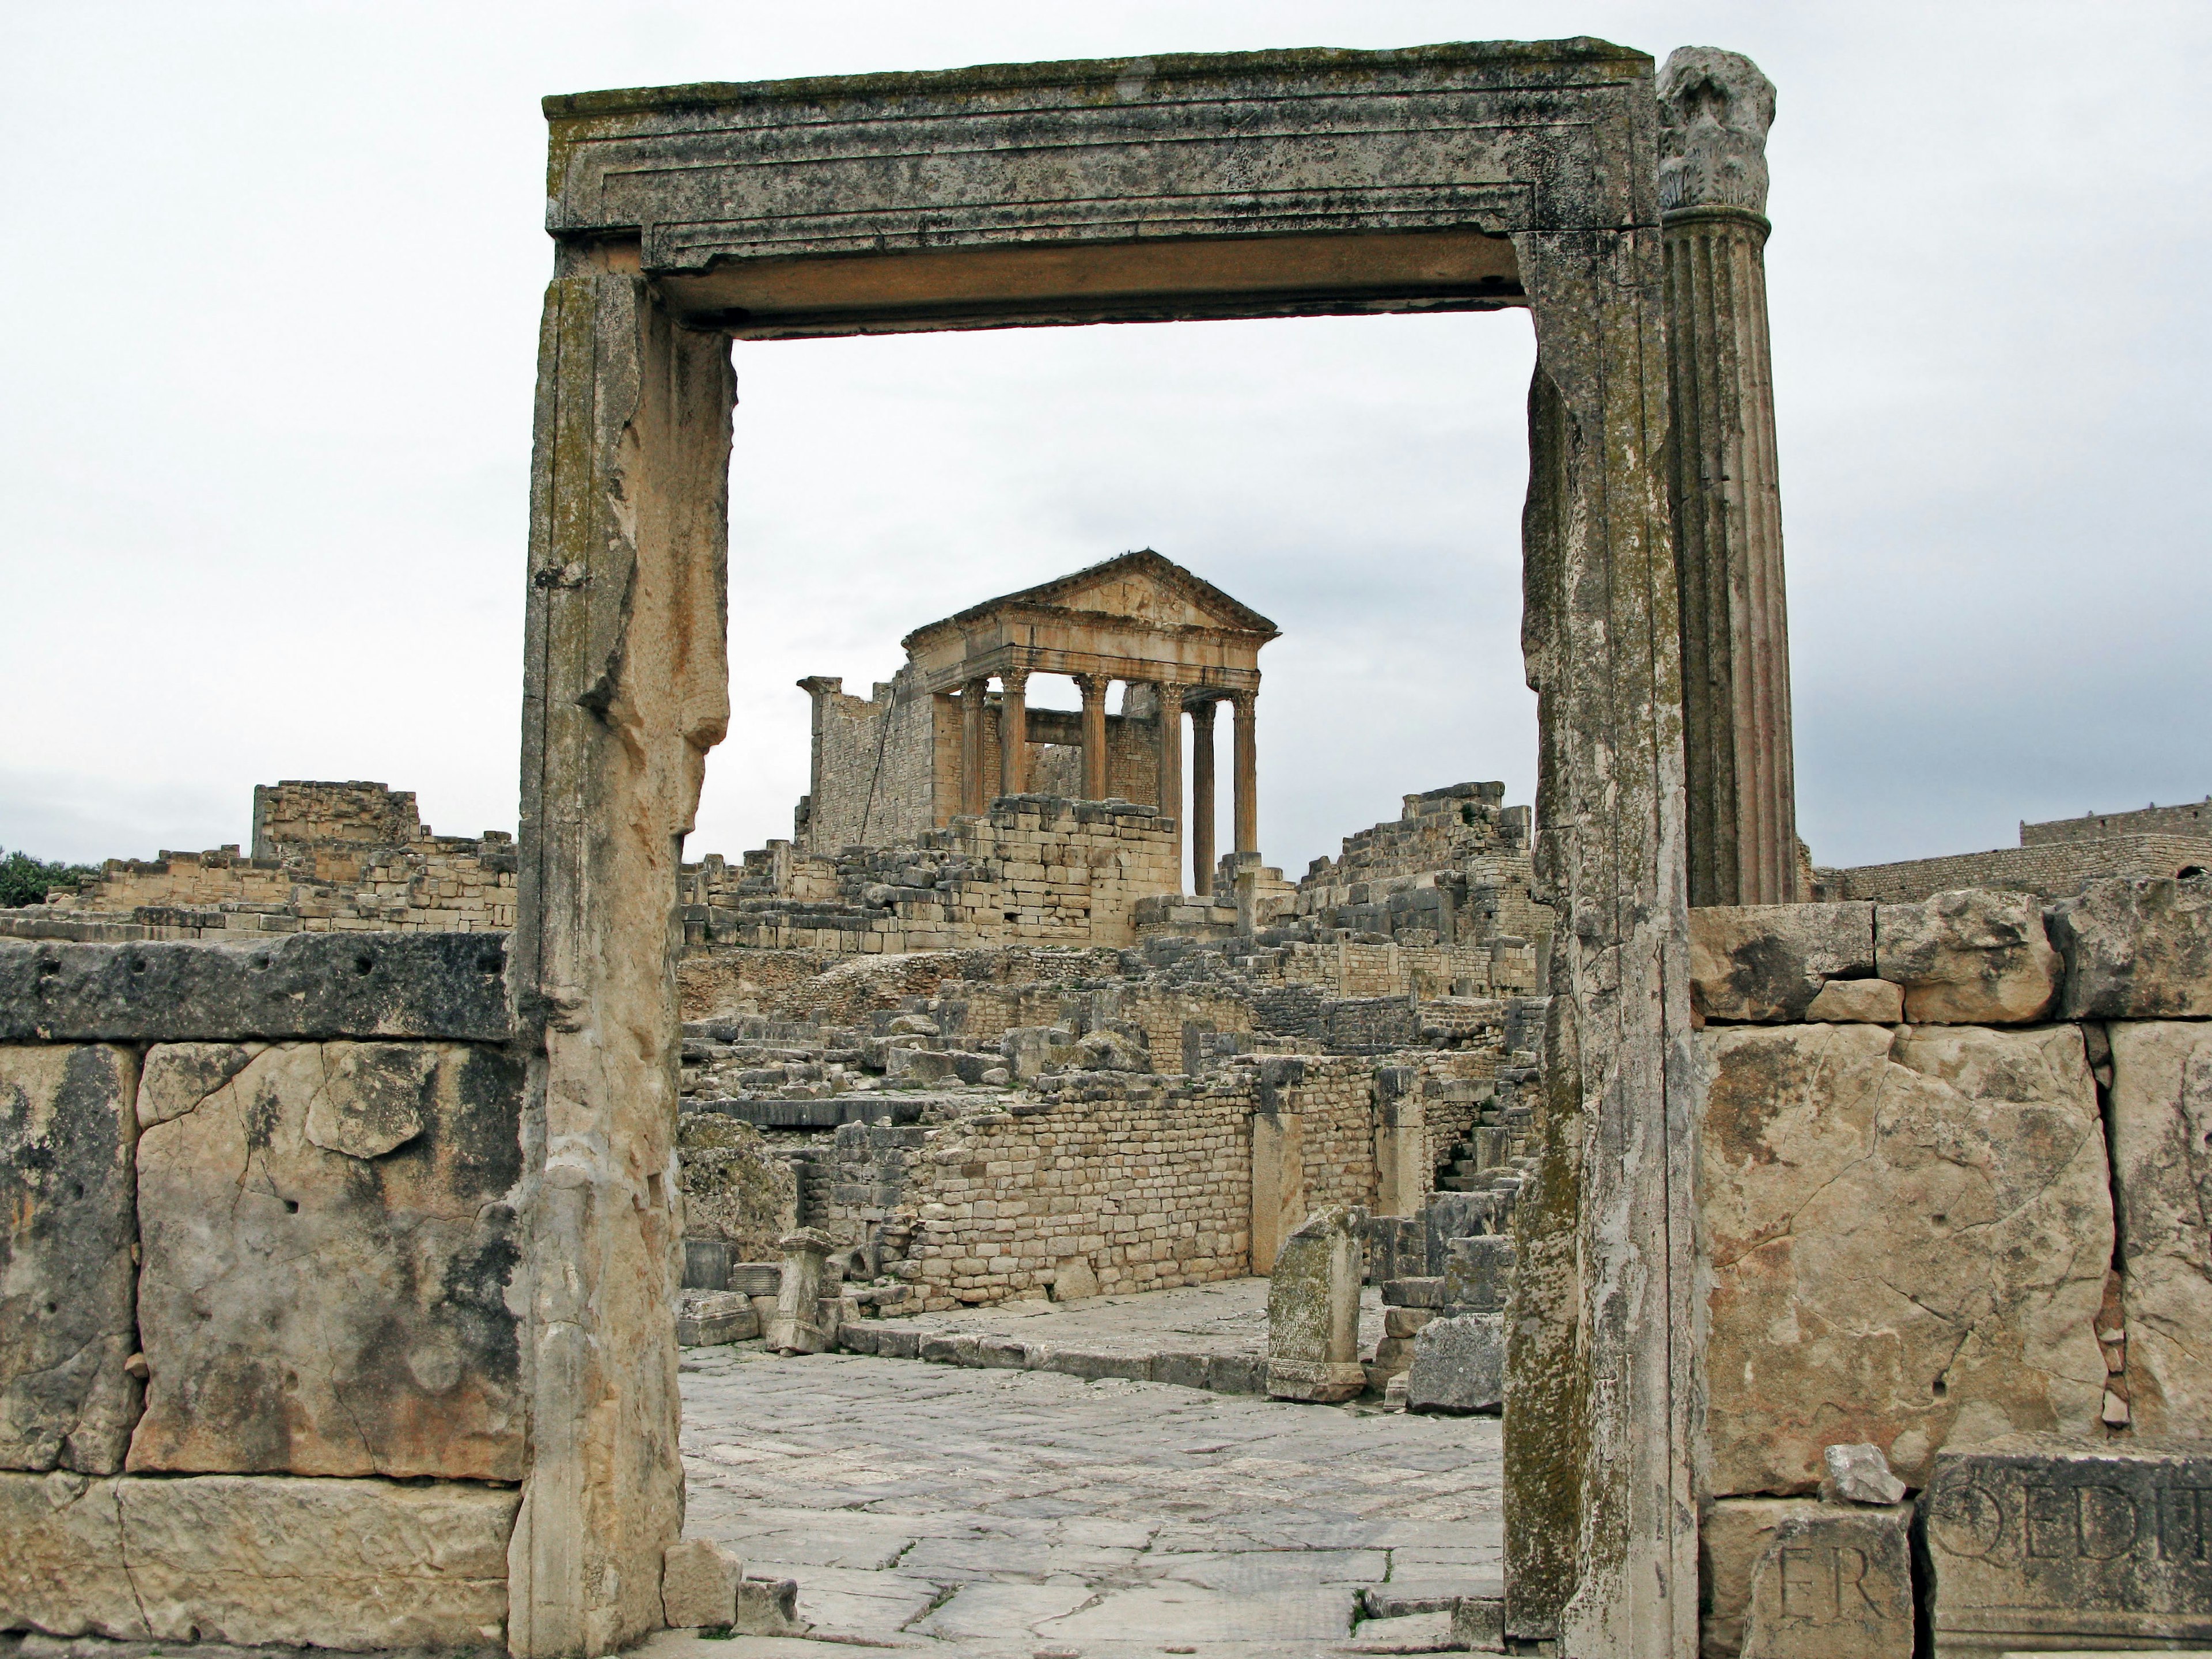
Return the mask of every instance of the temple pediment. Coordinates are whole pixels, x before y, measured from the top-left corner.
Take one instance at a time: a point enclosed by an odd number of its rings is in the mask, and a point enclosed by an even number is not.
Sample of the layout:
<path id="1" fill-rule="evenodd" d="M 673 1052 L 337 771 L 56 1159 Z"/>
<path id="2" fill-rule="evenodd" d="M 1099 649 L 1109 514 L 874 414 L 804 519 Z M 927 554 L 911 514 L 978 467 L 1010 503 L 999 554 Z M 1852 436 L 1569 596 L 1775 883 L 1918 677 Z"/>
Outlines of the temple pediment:
<path id="1" fill-rule="evenodd" d="M 1196 629 L 1249 636 L 1254 647 L 1279 633 L 1271 621 L 1173 562 L 1149 549 L 1131 552 L 1043 584 L 988 600 L 911 633 L 903 642 L 909 652 L 923 648 L 942 635 L 970 631 L 997 618 L 1035 619 L 1056 615 L 1074 621 L 1121 623 L 1144 630 L 1167 633 Z"/>

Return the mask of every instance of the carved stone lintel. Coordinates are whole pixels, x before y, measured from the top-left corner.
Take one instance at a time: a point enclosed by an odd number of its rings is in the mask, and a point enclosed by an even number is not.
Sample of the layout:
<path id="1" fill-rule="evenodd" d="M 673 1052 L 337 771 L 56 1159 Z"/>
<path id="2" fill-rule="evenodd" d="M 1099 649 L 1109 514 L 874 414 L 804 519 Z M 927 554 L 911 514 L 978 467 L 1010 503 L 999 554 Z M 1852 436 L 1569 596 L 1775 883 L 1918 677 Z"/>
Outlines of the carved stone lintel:
<path id="1" fill-rule="evenodd" d="M 1739 54 L 1708 47 L 1681 47 L 1671 53 L 1656 82 L 1660 112 L 1660 199 L 1662 216 L 1697 209 L 1734 209 L 1764 216 L 1769 185 L 1765 144 L 1776 110 L 1774 86 L 1751 60 Z"/>

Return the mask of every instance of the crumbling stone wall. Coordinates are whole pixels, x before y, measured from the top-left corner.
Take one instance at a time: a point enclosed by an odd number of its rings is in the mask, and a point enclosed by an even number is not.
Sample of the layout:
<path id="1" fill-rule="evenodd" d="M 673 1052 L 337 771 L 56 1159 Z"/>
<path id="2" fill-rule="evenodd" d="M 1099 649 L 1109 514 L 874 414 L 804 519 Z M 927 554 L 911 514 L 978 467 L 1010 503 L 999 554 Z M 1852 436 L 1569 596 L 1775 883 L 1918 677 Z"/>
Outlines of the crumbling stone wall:
<path id="1" fill-rule="evenodd" d="M 2212 795 L 2203 802 L 2145 809 L 2121 813 L 2086 815 L 2081 817 L 2031 823 L 2024 821 L 2019 826 L 2020 846 L 2026 848 L 2061 842 L 2143 836 L 2170 836 L 2212 840 Z"/>
<path id="2" fill-rule="evenodd" d="M 1704 1080 L 1699 1199 L 1710 1247 L 1707 1433 L 1708 1655 L 1737 1652 L 1757 1549 L 1739 1543 L 1819 1487 L 1826 1445 L 1873 1443 L 1911 1490 L 1930 1486 L 1941 1458 L 2038 1434 L 2047 1449 L 2110 1450 L 2212 1434 L 2200 1338 L 2212 1316 L 2212 1238 L 2204 1223 L 2212 1050 L 2212 880 L 2103 881 L 2047 908 L 2033 894 L 1952 891 L 1920 903 L 1843 903 L 1691 912 L 1698 1056 Z"/>
<path id="3" fill-rule="evenodd" d="M 802 851 L 829 856 L 847 847 L 910 841 L 934 827 L 935 718 L 931 698 L 918 690 L 911 668 L 902 668 L 892 681 L 876 683 L 870 700 L 845 694 L 841 678 L 819 676 L 799 683 L 813 697 L 810 789 L 794 837 Z"/>
<path id="4" fill-rule="evenodd" d="M 143 1640 L 362 1648 L 502 1644 L 507 1615 L 506 1547 L 530 1460 L 521 1391 L 521 1316 L 510 1302 L 525 1188 L 520 1069 L 507 1054 L 502 936 L 422 934 L 295 937 L 261 944 L 0 942 L 0 1627 Z"/>
<path id="5" fill-rule="evenodd" d="M 2029 892 L 2052 900 L 2079 892 L 2090 882 L 2117 878 L 2173 878 L 2212 868 L 2212 840 L 2166 833 L 2047 840 L 2021 847 L 1863 866 L 1814 870 L 1814 896 L 1829 902 L 1913 902 L 1942 892 L 1974 888 Z"/>
<path id="6" fill-rule="evenodd" d="M 1133 912 L 1139 899 L 1175 890 L 1180 881 L 1174 830 L 1148 805 L 1025 796 L 1000 798 L 986 816 L 962 819 L 905 844 L 849 848 L 832 857 L 748 860 L 733 882 L 726 865 L 686 866 L 689 900 L 683 908 L 687 939 L 753 948 L 890 954 L 990 942 L 1121 945 L 1134 939 Z"/>
<path id="7" fill-rule="evenodd" d="M 289 780 L 276 785 L 256 785 L 252 799 L 252 855 L 254 860 L 276 862 L 298 853 L 349 849 L 369 850 L 410 844 L 429 834 L 420 822 L 414 792 L 394 792 L 380 782 L 338 782 Z"/>

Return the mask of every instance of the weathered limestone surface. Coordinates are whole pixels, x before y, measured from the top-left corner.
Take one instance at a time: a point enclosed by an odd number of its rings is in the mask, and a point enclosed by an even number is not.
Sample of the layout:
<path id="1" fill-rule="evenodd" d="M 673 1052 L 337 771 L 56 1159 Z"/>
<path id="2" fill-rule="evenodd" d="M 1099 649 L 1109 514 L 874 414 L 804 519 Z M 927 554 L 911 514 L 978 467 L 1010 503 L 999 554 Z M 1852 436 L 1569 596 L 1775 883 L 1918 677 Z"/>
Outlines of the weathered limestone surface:
<path id="1" fill-rule="evenodd" d="M 1703 1130 L 1704 1216 L 1711 1243 L 1709 1476 L 1714 1496 L 1813 1492 L 1829 1443 L 1875 1443 L 1910 1484 L 1923 1483 L 1935 1450 L 2033 1430 L 2096 1434 L 2106 1368 L 2092 1330 L 2110 1260 L 2112 1227 L 2098 1104 L 2077 1028 L 1924 1030 L 1897 1036 L 1878 1025 L 1708 1028 L 1698 1042 L 1709 1085 Z"/>
<path id="2" fill-rule="evenodd" d="M 1358 1318 L 1362 1272 L 1362 1250 L 1357 1227 L 1348 1209 L 1334 1205 L 1313 1212 L 1285 1241 L 1273 1265 L 1269 1290 L 1267 1392 L 1277 1398 L 1329 1402 L 1352 1398 L 1365 1389 L 1365 1372 L 1358 1363 Z"/>
<path id="3" fill-rule="evenodd" d="M 1689 912 L 1692 1005 L 1705 1019 L 1723 1021 L 1795 1022 L 1807 1019 L 1811 1004 L 1831 980 L 1870 978 L 1875 970 L 1873 906 L 1863 904 L 1702 905 Z"/>
<path id="4" fill-rule="evenodd" d="M 825 1329 L 823 1316 L 825 1298 L 835 1308 L 836 1282 L 828 1271 L 827 1256 L 838 1244 L 830 1234 L 816 1228 L 798 1228 L 778 1242 L 783 1254 L 775 1315 L 765 1331 L 769 1346 L 786 1353 L 816 1353 L 835 1346 L 836 1332 L 834 1319 Z"/>
<path id="5" fill-rule="evenodd" d="M 505 935 L 487 933 L 295 933 L 247 945 L 175 940 L 100 944 L 0 939 L 0 1042 L 106 1040 L 154 1042 L 247 1038 L 411 1037 L 504 1041 L 507 1035 Z"/>
<path id="6" fill-rule="evenodd" d="M 514 982 L 518 1041 L 531 1057 L 525 1110 L 532 1146 L 518 1285 L 528 1310 L 523 1370 L 530 1393 L 532 1462 L 512 1548 L 512 1648 L 520 1656 L 594 1656 L 616 1650 L 661 1622 L 661 1553 L 681 1532 L 677 1345 L 668 1309 L 683 1249 L 673 1147 L 679 1044 L 674 969 L 680 839 L 692 825 L 707 754 L 727 730 L 726 499 L 734 384 L 727 337 L 678 327 L 635 270 L 634 249 L 562 249 L 543 311 L 532 471 Z"/>
<path id="7" fill-rule="evenodd" d="M 1876 951 L 1880 976 L 1904 987 L 1905 1018 L 1916 1024 L 2022 1024 L 2044 1017 L 2056 999 L 2061 962 L 2045 933 L 2040 900 L 2031 895 L 1972 890 L 1939 894 L 1923 903 L 1876 906 Z"/>
<path id="8" fill-rule="evenodd" d="M 1901 987 L 1881 979 L 1833 980 L 1823 987 L 1808 1008 L 1805 1018 L 1811 1022 L 1896 1024 L 1904 1018 L 1904 1000 Z"/>
<path id="9" fill-rule="evenodd" d="M 2212 1439 L 2212 1026 L 2197 1022 L 2115 1023 L 2107 1028 L 2112 1047 L 2111 1127 L 2123 1261 L 2127 1371 L 2135 1426 L 2146 1439 Z"/>
<path id="10" fill-rule="evenodd" d="M 53 1634 L 256 1645 L 289 1644 L 354 1650 L 502 1643 L 507 1608 L 506 1552 L 519 1494 L 473 1485 L 398 1486 L 376 1480 L 320 1480 L 255 1476 L 93 1480 L 58 1474 L 0 1476 L 0 1629 L 27 1626 Z"/>
<path id="11" fill-rule="evenodd" d="M 137 1152 L 143 1258 L 138 1320 L 150 1374 L 147 1410 L 131 1443 L 131 1469 L 520 1480 L 526 1470 L 515 1316 L 507 1300 L 516 1255 L 514 1194 L 520 1172 L 520 1077 L 500 1052 L 469 1045 L 331 1042 L 264 1048 L 197 1103 L 143 1131 Z M 157 1048 L 149 1060 L 167 1112 L 179 1105 L 184 1079 L 222 1076 L 203 1047 L 171 1065 Z"/>
<path id="12" fill-rule="evenodd" d="M 1932 1484 L 1921 1500 L 1932 1583 L 1923 1592 L 1931 1604 L 1935 1654 L 2147 1645 L 2182 1639 L 2193 1647 L 2212 1642 L 2212 1459 L 2203 1446 L 2188 1449 L 2089 1447 L 2041 1437 L 2019 1437 L 1967 1454 L 1948 1450 L 1937 1457 Z"/>
<path id="13" fill-rule="evenodd" d="M 1732 1498 L 1705 1504 L 1700 1518 L 1700 1659 L 1736 1659 L 1741 1650 L 1753 1571 L 1784 1522 L 1815 1507 L 1807 1501 L 1765 1498 Z"/>
<path id="14" fill-rule="evenodd" d="M 137 1132 L 131 1103 L 139 1073 L 137 1057 L 126 1048 L 91 1046 L 0 1047 L 0 1468 L 112 1473 L 118 1469 L 140 1406 L 140 1384 L 125 1368 L 134 1352 L 135 1241 L 133 1149 Z"/>
<path id="15" fill-rule="evenodd" d="M 1905 1504 L 1875 1508 L 1826 1504 L 1794 1506 L 1779 1518 L 1751 1569 L 1741 1650 L 1742 1659 L 1911 1659 L 1914 1650 L 1915 1610 L 1909 1538 L 1911 1510 Z"/>
<path id="16" fill-rule="evenodd" d="M 2112 879 L 2089 883 L 2079 896 L 2059 900 L 2045 915 L 2050 936 L 2065 957 L 2065 976 L 2057 1012 L 2060 1017 L 2136 1019 L 2212 1017 L 2212 878 L 2189 879 Z"/>
<path id="17" fill-rule="evenodd" d="M 1407 1387 L 1407 1409 L 1416 1412 L 1493 1413 L 1501 1410 L 1505 1398 L 1506 1347 L 1504 1315 L 1472 1312 L 1436 1318 L 1425 1324 L 1417 1334 Z"/>

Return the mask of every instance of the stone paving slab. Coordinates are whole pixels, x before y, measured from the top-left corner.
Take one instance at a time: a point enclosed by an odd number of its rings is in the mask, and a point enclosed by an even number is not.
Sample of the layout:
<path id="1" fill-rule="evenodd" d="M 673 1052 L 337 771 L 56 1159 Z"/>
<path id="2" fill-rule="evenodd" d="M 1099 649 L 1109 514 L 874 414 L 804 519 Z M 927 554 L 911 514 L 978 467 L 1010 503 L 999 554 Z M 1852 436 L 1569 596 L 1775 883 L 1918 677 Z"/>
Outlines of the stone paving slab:
<path id="1" fill-rule="evenodd" d="M 771 1659 L 872 1646 L 983 1659 L 1127 1659 L 1181 1651 L 1212 1659 L 1290 1659 L 1357 1652 L 1420 1652 L 1443 1626 L 1432 1614 L 1382 1619 L 1393 1584 L 1430 1596 L 1439 1586 L 1494 1590 L 1501 1553 L 1499 1425 L 1494 1419 L 1419 1418 L 1364 1408 L 1307 1407 L 1115 1378 L 1089 1382 L 1049 1371 L 955 1369 L 837 1353 L 780 1358 L 749 1346 L 686 1351 L 683 1366 L 688 1534 L 724 1541 L 755 1576 L 794 1577 L 812 1639 L 655 1638 L 651 1659 Z"/>
<path id="2" fill-rule="evenodd" d="M 1249 1277 L 1170 1290 L 1057 1303 L 1040 1298 L 1002 1302 L 983 1306 L 866 1322 L 890 1328 L 910 1329 L 929 1335 L 995 1336 L 1115 1353 L 1182 1352 L 1265 1355 L 1269 1279 Z M 1379 1288 L 1364 1288 L 1362 1299 L 1361 1348 L 1370 1353 L 1383 1334 Z"/>

